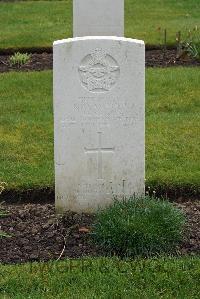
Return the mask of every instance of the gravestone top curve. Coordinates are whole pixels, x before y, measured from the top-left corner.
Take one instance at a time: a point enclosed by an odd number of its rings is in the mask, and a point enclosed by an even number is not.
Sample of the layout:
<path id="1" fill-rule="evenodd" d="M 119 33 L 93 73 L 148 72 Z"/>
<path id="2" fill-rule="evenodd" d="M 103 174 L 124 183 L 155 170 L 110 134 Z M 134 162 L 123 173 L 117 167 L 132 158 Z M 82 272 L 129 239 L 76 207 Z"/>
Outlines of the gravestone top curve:
<path id="1" fill-rule="evenodd" d="M 58 40 L 53 42 L 53 46 L 59 45 L 59 44 L 75 42 L 89 40 L 101 40 L 99 41 L 108 40 L 119 41 L 119 43 L 122 42 L 128 42 L 137 44 L 144 45 L 144 41 L 142 40 L 135 39 L 123 37 L 113 36 L 86 36 L 82 37 L 75 37 L 66 39 Z"/>

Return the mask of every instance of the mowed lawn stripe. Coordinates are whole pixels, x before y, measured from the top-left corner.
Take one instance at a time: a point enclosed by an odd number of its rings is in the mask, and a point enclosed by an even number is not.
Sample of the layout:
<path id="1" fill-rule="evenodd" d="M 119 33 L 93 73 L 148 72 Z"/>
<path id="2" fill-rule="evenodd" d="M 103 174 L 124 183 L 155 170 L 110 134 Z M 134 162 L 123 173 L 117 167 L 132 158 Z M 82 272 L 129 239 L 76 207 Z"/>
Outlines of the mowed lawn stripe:
<path id="1" fill-rule="evenodd" d="M 181 67 L 166 69 L 148 69 L 146 80 L 146 185 L 152 188 L 188 188 L 194 191 L 198 189 L 200 184 L 200 172 L 198 168 L 200 140 L 199 136 L 200 128 L 199 86 L 200 72 L 199 68 L 185 68 Z M 0 124 L 0 181 L 7 181 L 7 190 L 15 189 L 24 190 L 28 188 L 54 187 L 53 138 L 53 116 L 52 93 L 52 71 L 43 72 L 33 72 L 19 73 L 11 72 L 0 75 L 0 109 L 1 113 Z"/>
<path id="2" fill-rule="evenodd" d="M 65 1 L 26 1 L 10 3 L 4 2 L 0 4 L 0 49 L 11 48 L 18 48 L 51 47 L 54 40 L 72 37 L 72 0 Z M 168 1 L 152 0 L 147 1 L 145 0 L 125 0 L 125 36 L 144 40 L 147 45 L 159 45 L 163 44 L 164 36 L 164 29 L 167 30 L 167 45 L 176 45 L 176 32 L 180 31 L 184 40 L 189 31 L 195 27 L 200 25 L 199 15 L 200 7 L 200 2 L 195 0 L 181 0 L 177 1 L 173 0 Z"/>
<path id="3" fill-rule="evenodd" d="M 200 290 L 200 286 L 199 282 L 200 274 L 199 270 L 200 264 L 200 260 L 198 256 L 196 257 L 168 258 L 151 259 L 121 260 L 114 258 L 104 258 L 92 259 L 92 258 L 44 263 L 37 263 L 17 265 L 4 265 L 0 266 L 0 284 L 1 282 L 0 294 L 1 298 L 16 298 L 21 299 L 28 298 L 32 299 L 39 298 L 57 299 L 70 298 L 143 298 L 199 298 Z"/>

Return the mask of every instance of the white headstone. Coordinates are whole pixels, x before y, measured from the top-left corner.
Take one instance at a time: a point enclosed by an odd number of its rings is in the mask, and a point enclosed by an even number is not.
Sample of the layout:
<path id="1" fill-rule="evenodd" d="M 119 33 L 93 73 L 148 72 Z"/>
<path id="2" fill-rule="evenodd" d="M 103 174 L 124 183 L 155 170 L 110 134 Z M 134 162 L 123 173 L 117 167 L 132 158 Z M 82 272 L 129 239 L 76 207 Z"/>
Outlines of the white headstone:
<path id="1" fill-rule="evenodd" d="M 91 212 L 96 210 L 99 206 L 103 207 L 112 201 L 114 195 L 123 196 L 140 195 L 144 194 L 144 138 L 145 134 L 144 121 L 144 89 L 144 74 L 145 68 L 144 64 L 145 58 L 144 43 L 141 41 L 116 37 L 81 37 L 54 42 L 54 88 L 55 162 L 56 210 L 62 212 L 69 210 L 80 212 Z"/>
<path id="2" fill-rule="evenodd" d="M 92 36 L 124 36 L 124 0 L 73 0 L 73 37 Z"/>

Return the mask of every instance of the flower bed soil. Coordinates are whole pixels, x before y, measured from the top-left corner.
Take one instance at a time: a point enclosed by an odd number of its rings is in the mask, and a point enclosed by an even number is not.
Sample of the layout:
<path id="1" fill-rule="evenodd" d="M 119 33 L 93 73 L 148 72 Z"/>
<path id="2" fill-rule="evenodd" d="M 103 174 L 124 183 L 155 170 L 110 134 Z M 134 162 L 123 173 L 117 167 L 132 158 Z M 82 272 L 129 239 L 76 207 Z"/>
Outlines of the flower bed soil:
<path id="1" fill-rule="evenodd" d="M 155 50 L 146 50 L 146 67 L 162 67 L 181 66 L 179 65 L 186 66 L 200 66 L 200 61 L 195 60 L 187 56 L 182 56 L 177 59 L 177 51 L 174 49 L 168 49 L 164 56 L 163 50 Z M 52 69 L 53 63 L 53 57 L 52 53 L 45 52 L 41 53 L 32 53 L 30 61 L 21 67 L 17 66 L 12 66 L 9 61 L 10 55 L 6 54 L 7 52 L 0 54 L 0 73 L 4 72 L 13 71 L 40 71 L 45 70 Z"/>
<path id="2" fill-rule="evenodd" d="M 0 219 L 0 229 L 12 237 L 6 237 L 0 238 L 0 263 L 16 263 L 32 261 L 45 261 L 54 259 L 73 258 L 88 256 L 97 256 L 105 253 L 92 243 L 90 235 L 91 226 L 94 221 L 94 215 L 80 214 L 69 212 L 63 217 L 55 216 L 55 211 L 54 204 L 2 204 L 2 209 L 8 214 Z M 190 200 L 180 203 L 173 203 L 186 213 L 188 221 L 185 230 L 185 235 L 184 240 L 181 245 L 177 248 L 175 254 L 200 254 L 200 201 L 196 200 Z"/>

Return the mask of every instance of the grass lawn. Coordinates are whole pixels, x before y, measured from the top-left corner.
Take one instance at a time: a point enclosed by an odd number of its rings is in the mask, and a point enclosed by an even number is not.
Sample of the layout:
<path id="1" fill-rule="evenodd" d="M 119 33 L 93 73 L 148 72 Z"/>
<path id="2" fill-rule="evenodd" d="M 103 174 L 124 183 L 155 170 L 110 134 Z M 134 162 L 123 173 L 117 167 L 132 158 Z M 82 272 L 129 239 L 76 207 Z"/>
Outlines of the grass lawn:
<path id="1" fill-rule="evenodd" d="M 31 298 L 29 299 L 44 298 L 52 299 L 57 298 L 139 298 L 151 298 L 155 299 L 164 298 L 195 298 L 199 298 L 200 294 L 200 261 L 199 257 L 186 257 L 182 258 L 167 258 L 126 261 L 119 260 L 115 258 L 110 259 L 105 258 L 78 260 L 67 260 L 60 262 L 38 263 L 19 265 L 0 265 L 0 295 L 2 299 L 14 298 L 18 299 Z"/>
<path id="2" fill-rule="evenodd" d="M 200 115 L 199 92 L 200 68 L 147 69 L 146 88 L 146 108 L 146 185 L 154 189 L 182 188 L 186 187 L 194 193 L 200 186 L 200 171 L 198 166 L 199 158 L 200 138 L 198 138 L 200 130 Z M 0 109 L 1 113 L 0 124 L 0 181 L 7 182 L 7 190 L 50 187 L 54 187 L 53 142 L 52 81 L 52 71 L 39 72 L 17 73 L 13 72 L 0 75 Z"/>
<path id="3" fill-rule="evenodd" d="M 0 49 L 8 48 L 37 47 L 47 47 L 51 46 L 54 40 L 70 37 L 72 36 L 72 0 L 64 1 L 27 1 L 11 3 L 0 3 Z M 144 40 L 146 44 L 158 45 L 163 43 L 163 34 L 161 34 L 166 27 L 167 31 L 167 44 L 175 44 L 175 35 L 177 31 L 181 31 L 185 36 L 188 30 L 200 25 L 199 16 L 200 6 L 200 2 L 196 0 L 167 0 L 134 0 L 125 0 L 125 36 Z"/>
<path id="4" fill-rule="evenodd" d="M 193 190 L 199 190 L 200 184 L 200 171 L 199 167 L 200 155 L 199 149 L 200 145 L 200 101 L 199 103 L 200 93 L 199 85 L 200 77 L 200 69 L 190 68 L 176 68 L 172 69 L 147 69 L 146 104 L 146 174 L 147 184 L 155 189 L 160 185 L 161 189 L 176 189 L 184 187 Z"/>

